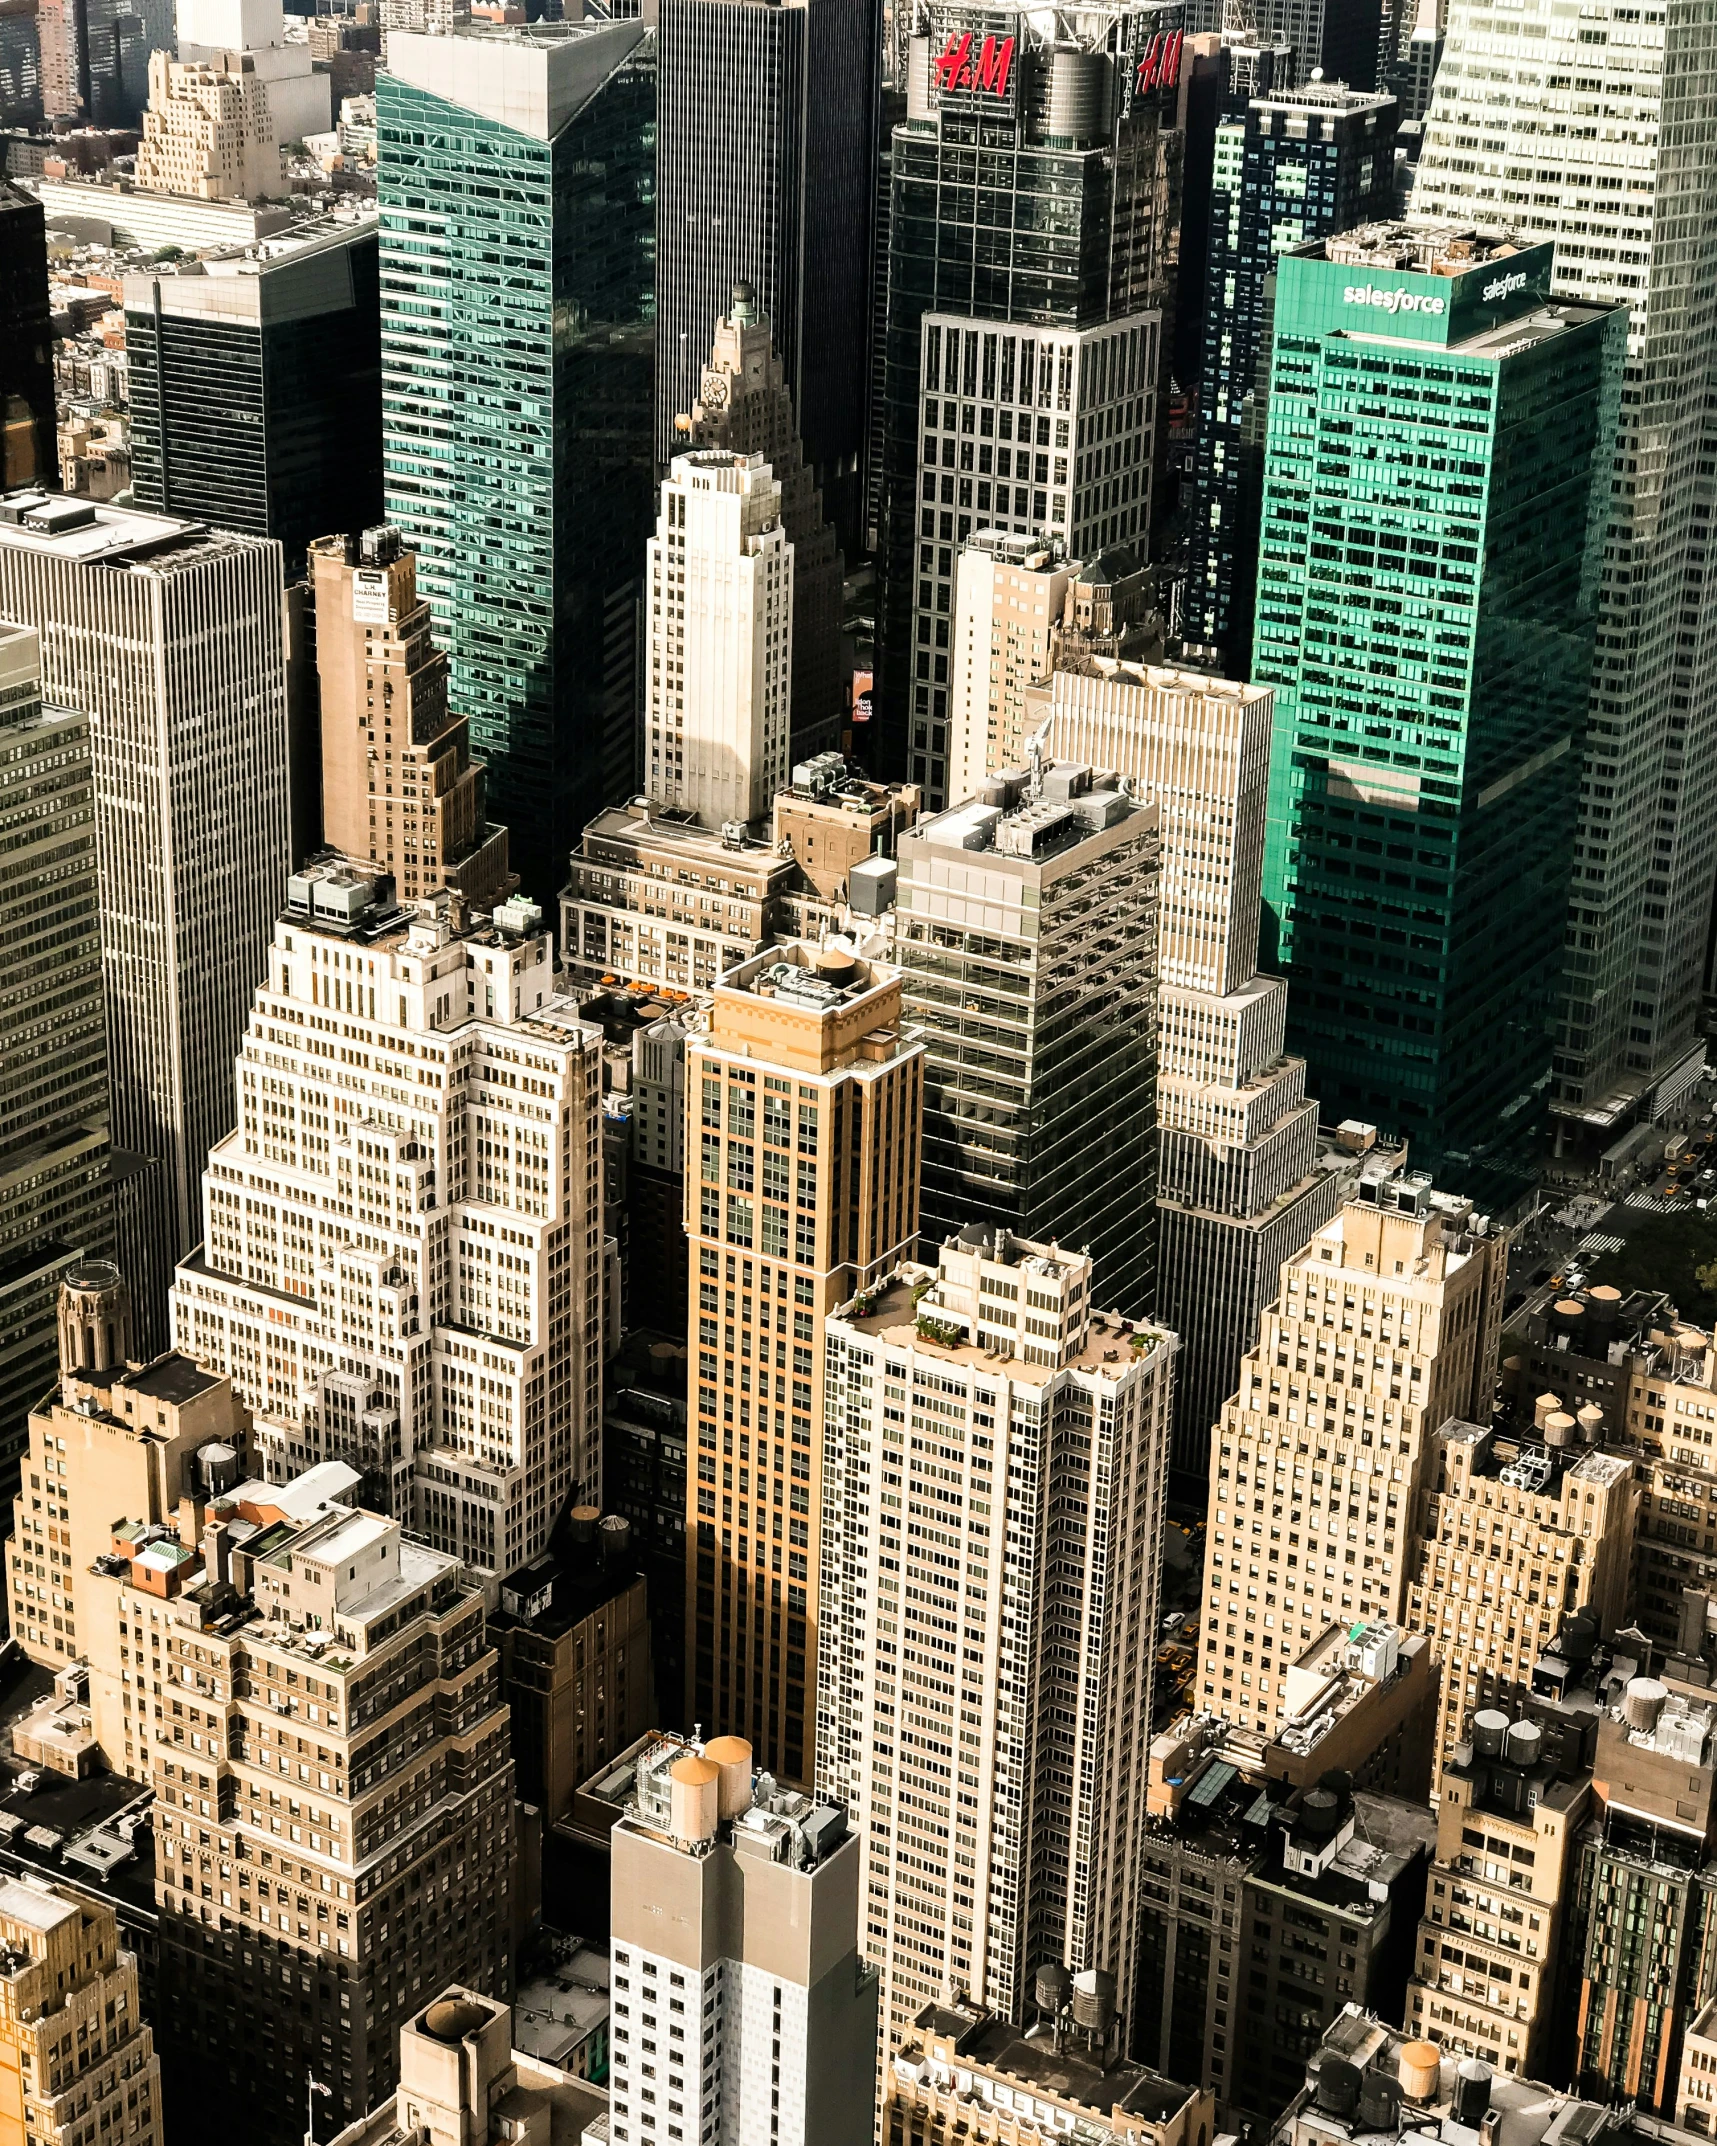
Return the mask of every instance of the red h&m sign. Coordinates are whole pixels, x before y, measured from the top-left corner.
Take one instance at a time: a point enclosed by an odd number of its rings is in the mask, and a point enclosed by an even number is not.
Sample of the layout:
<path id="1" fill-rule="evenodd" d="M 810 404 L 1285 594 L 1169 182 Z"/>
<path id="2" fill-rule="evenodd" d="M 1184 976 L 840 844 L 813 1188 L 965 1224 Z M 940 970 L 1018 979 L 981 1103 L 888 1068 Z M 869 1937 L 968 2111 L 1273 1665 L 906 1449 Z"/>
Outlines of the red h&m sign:
<path id="1" fill-rule="evenodd" d="M 1177 85 L 1183 38 L 1180 29 L 1169 33 L 1155 32 L 1138 66 L 1136 86 L 1141 91 L 1155 87 L 1173 87 Z"/>
<path id="2" fill-rule="evenodd" d="M 1011 37 L 999 40 L 987 35 L 975 60 L 972 53 L 973 33 L 969 30 L 962 33 L 951 33 L 944 50 L 934 64 L 938 88 L 944 92 L 956 90 L 984 90 L 998 97 L 1006 96 L 1015 52 L 1015 39 Z"/>

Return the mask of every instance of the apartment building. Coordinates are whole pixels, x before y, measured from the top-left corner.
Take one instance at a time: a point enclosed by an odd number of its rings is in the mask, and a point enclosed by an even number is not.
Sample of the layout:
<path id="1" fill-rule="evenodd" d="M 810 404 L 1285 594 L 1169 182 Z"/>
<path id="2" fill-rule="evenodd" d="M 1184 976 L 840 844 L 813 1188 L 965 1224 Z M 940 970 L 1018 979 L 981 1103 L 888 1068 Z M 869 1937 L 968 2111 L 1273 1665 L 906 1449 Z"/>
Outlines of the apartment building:
<path id="1" fill-rule="evenodd" d="M 1170 1332 L 1100 1310 L 1092 1259 L 975 1224 L 941 1246 L 936 1269 L 907 1266 L 828 1323 L 822 1490 L 823 1625 L 818 1663 L 817 1785 L 865 1828 L 867 1943 L 881 1963 L 884 2046 L 897 2046 L 927 2003 L 948 2003 L 960 1992 L 1007 2019 L 1023 2021 L 1030 1971 L 1045 1960 L 1110 1975 L 1130 1994 L 1137 1969 L 1138 1867 L 1176 1341 Z"/>
<path id="2" fill-rule="evenodd" d="M 686 1217 L 691 1259 L 688 1331 L 696 1334 L 696 1478 L 687 1487 L 687 1715 L 747 1731 L 773 1773 L 809 1781 L 814 1767 L 821 1582 L 812 1532 L 823 1509 L 825 1329 L 830 1314 L 895 1270 L 917 1240 L 924 1048 L 904 1022 L 900 975 L 834 938 L 822 948 L 795 941 L 734 968 L 714 990 L 707 1032 L 686 1038 Z"/>
<path id="3" fill-rule="evenodd" d="M 196 1360 L 228 1376 L 254 1414 L 260 1462 L 276 1483 L 332 1458 L 356 1468 L 370 1503 L 420 1530 L 440 1550 L 502 1575 L 536 1559 L 566 1504 L 600 1496 L 600 1374 L 603 1340 L 600 1153 L 600 1035 L 555 988 L 551 941 L 533 904 L 513 903 L 461 918 L 449 893 L 405 903 L 368 864 L 338 860 L 310 865 L 293 877 L 235 1068 L 238 1126 L 208 1157 L 204 1244 L 179 1267 L 173 1294 L 174 1333 Z"/>

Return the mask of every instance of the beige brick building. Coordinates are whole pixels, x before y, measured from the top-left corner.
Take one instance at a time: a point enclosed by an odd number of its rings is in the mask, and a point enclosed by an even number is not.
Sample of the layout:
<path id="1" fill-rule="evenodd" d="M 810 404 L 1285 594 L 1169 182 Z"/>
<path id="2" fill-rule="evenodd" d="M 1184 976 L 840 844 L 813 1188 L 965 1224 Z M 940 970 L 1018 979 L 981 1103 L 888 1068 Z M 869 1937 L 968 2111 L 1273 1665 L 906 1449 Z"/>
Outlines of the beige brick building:
<path id="1" fill-rule="evenodd" d="M 265 83 L 250 53 L 219 53 L 194 63 L 180 63 L 169 52 L 155 51 L 149 61 L 149 100 L 136 161 L 136 184 L 142 189 L 210 200 L 251 200 L 280 194 L 283 185 L 281 147 Z"/>

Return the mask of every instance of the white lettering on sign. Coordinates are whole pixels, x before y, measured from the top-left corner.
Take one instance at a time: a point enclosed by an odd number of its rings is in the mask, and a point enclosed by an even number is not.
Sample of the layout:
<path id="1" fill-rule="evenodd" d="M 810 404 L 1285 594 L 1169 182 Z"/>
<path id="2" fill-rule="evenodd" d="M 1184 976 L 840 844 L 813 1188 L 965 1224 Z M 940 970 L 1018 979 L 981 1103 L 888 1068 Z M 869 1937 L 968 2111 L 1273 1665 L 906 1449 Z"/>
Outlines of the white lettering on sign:
<path id="1" fill-rule="evenodd" d="M 1345 286 L 1344 304 L 1378 307 L 1391 315 L 1401 312 L 1440 316 L 1447 310 L 1444 297 L 1414 293 L 1400 288 L 1362 284 Z"/>
<path id="2" fill-rule="evenodd" d="M 1527 279 L 1525 272 L 1516 272 L 1494 279 L 1484 287 L 1481 295 L 1484 302 L 1494 302 L 1526 287 Z"/>

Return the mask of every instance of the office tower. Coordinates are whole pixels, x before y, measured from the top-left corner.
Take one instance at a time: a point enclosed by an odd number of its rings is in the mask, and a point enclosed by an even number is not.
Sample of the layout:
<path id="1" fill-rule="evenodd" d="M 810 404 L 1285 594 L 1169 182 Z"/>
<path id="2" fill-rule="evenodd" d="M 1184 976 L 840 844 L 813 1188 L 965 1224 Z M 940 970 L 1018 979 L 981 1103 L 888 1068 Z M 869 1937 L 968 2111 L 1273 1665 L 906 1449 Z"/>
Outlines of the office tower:
<path id="1" fill-rule="evenodd" d="M 1216 2130 L 1211 2097 L 1115 2055 L 1112 2046 L 1118 2026 L 1107 2019 L 1096 2044 L 1067 2009 L 1072 2003 L 1113 2010 L 1112 1994 L 1086 1983 L 1045 1982 L 1044 1992 L 1063 2006 L 1053 2038 L 1041 2021 L 1025 2030 L 965 1998 L 925 2007 L 912 2023 L 912 2038 L 887 2052 L 882 2078 L 882 2136 L 891 2145 L 952 2146 L 969 2138 L 1010 2138 L 1023 2105 L 1040 2132 L 1135 2146 L 1196 2146 L 1198 2134 Z"/>
<path id="2" fill-rule="evenodd" d="M 209 61 L 178 63 L 169 52 L 156 52 L 149 60 L 150 98 L 136 161 L 137 184 L 150 190 L 212 200 L 268 198 L 279 193 L 283 184 L 282 145 L 270 107 L 267 87 L 241 53 L 223 53 Z"/>
<path id="3" fill-rule="evenodd" d="M 1264 2126 L 1292 2095 L 1324 2033 L 1350 1996 L 1386 2016 L 1401 2016 L 1436 1824 L 1417 1803 L 1356 1789 L 1346 1768 L 1302 1758 L 1305 1741 L 1343 1742 L 1339 1730 L 1321 1737 L 1310 1709 L 1290 1750 L 1224 1736 L 1222 1723 L 1201 1718 L 1187 1737 L 1159 1739 L 1151 1760 L 1150 1819 L 1141 1847 L 1142 1904 L 1136 2053 L 1215 2092 L 1232 2120 Z M 1350 1647 L 1345 1626 L 1326 1635 L 1339 1648 L 1365 1652 L 1379 1644 L 1378 1628 Z M 1274 1772 L 1272 1761 L 1293 1755 L 1308 1776 L 1289 1783 Z M 1400 1636 L 1383 1626 L 1385 1654 Z M 1374 1706 L 1381 1695 L 1375 1685 L 1361 1685 Z"/>
<path id="4" fill-rule="evenodd" d="M 177 53 L 182 64 L 210 63 L 236 56 L 265 93 L 263 109 L 279 143 L 286 144 L 329 128 L 332 109 L 330 76 L 317 71 L 308 44 L 286 41 L 282 0 L 177 0 Z M 171 36 L 157 41 L 171 51 L 175 42 Z"/>
<path id="5" fill-rule="evenodd" d="M 1407 2029 L 1456 2054 L 1482 2058 L 1501 2072 L 1537 2076 L 1560 2056 L 1561 2027 L 1555 2007 L 1569 1994 L 1559 1987 L 1561 1929 L 1571 1903 L 1572 1852 L 1593 1791 L 1586 1766 L 1565 1767 L 1533 1720 L 1487 1707 L 1470 1718 L 1470 1739 L 1441 1771 L 1435 1863 L 1405 2013 Z"/>
<path id="6" fill-rule="evenodd" d="M 308 542 L 333 530 L 371 525 L 381 519 L 381 394 L 378 253 L 375 225 L 313 223 L 226 257 L 212 255 L 187 274 L 162 266 L 126 274 L 124 292 L 133 490 L 137 505 L 280 541 L 290 577 L 304 573 Z"/>
<path id="7" fill-rule="evenodd" d="M 1349 1197 L 1366 1132 L 1328 1146 L 1318 1140 L 1316 1102 L 1305 1097 L 1305 1061 L 1286 1052 L 1287 986 L 1256 967 L 1272 706 L 1268 691 L 1163 668 L 1065 656 L 1052 677 L 1024 694 L 1026 728 L 1042 728 L 1055 754 L 1113 765 L 1160 814 L 1162 833 L 1158 942 L 1158 1265 L 1155 1309 L 1181 1336 L 1173 1465 L 1200 1480 L 1208 1475 L 1209 1437 L 1285 1262 Z"/>
<path id="8" fill-rule="evenodd" d="M 644 802 L 607 809 L 586 826 L 560 898 L 562 956 L 578 985 L 596 986 L 607 979 L 686 993 L 706 993 L 728 971 L 764 950 L 782 929 L 784 893 L 794 877 L 794 863 L 760 835 L 716 833 Z"/>
<path id="9" fill-rule="evenodd" d="M 56 1359 L 56 1307 L 62 1275 L 85 1259 L 110 1255 L 115 1231 L 89 719 L 87 715 L 42 707 L 38 635 L 0 622 L 0 977 L 0 1416 L 0 1496 L 13 1489 L 30 1409 L 48 1386 Z"/>
<path id="10" fill-rule="evenodd" d="M 733 968 L 715 985 L 706 1030 L 686 1039 L 686 1165 L 698 1141 L 697 1196 L 687 1184 L 685 1215 L 692 1256 L 687 1331 L 696 1335 L 697 1482 L 687 1488 L 687 1716 L 747 1733 L 771 1772 L 799 1782 L 813 1778 L 820 1602 L 812 1530 L 822 1509 L 824 1325 L 830 1313 L 891 1272 L 917 1239 L 924 1049 L 904 1020 L 901 978 L 893 968 L 856 957 L 837 940 L 824 950 L 792 941 Z"/>
<path id="11" fill-rule="evenodd" d="M 1180 33 L 1142 4 L 1092 30 L 1044 24 L 1015 8 L 933 8 L 909 39 L 907 116 L 892 134 L 888 290 L 881 428 L 876 759 L 924 786 L 930 803 L 961 802 L 947 791 L 949 650 L 955 547 L 980 526 L 1059 537 L 1071 556 L 1086 558 L 1113 541 L 1142 542 L 1150 517 L 1161 306 L 1169 289 L 1168 234 L 1178 152 L 1170 93 L 1178 77 Z M 1016 220 L 1016 202 L 1048 194 L 1068 205 L 1049 241 Z M 1078 128 L 1058 134 L 1048 126 L 1050 96 Z M 989 176 L 975 195 L 971 159 L 981 147 Z"/>
<path id="12" fill-rule="evenodd" d="M 1183 640 L 1214 653 L 1228 676 L 1249 676 L 1260 497 L 1262 425 L 1257 421 L 1268 392 L 1270 302 L 1277 255 L 1286 247 L 1387 217 L 1395 206 L 1394 154 L 1396 111 L 1393 97 L 1346 88 L 1340 81 L 1307 80 L 1303 88 L 1257 98 L 1216 128 L 1205 295 L 1205 356 L 1199 383 L 1187 578 L 1180 624 Z"/>
<path id="13" fill-rule="evenodd" d="M 1461 1199 L 1436 1193 L 1425 1179 L 1385 1176 L 1380 1168 L 1360 1181 L 1356 1197 L 1282 1267 L 1280 1288 L 1211 1441 L 1206 1603 L 1198 1672 L 1199 1705 L 1247 1728 L 1273 1729 L 1288 1709 L 1288 1665 L 1315 1632 L 1336 1617 L 1405 1623 L 1414 1515 L 1434 1431 L 1451 1417 L 1488 1421 L 1494 1382 L 1508 1239 Z"/>
<path id="14" fill-rule="evenodd" d="M 731 1734 L 704 1745 L 662 1737 L 637 1762 L 634 1795 L 611 1835 L 613 2036 L 610 2135 L 618 2146 L 663 2146 L 678 2135 L 716 2146 L 859 2146 L 873 2134 L 877 1978 L 857 1947 L 861 1851 L 840 1808 L 786 1789 L 753 1770 L 751 1745 Z"/>
<path id="15" fill-rule="evenodd" d="M 532 899 L 550 905 L 579 829 L 636 783 L 636 614 L 656 484 L 649 430 L 654 346 L 656 32 L 635 20 L 458 29 L 441 36 L 393 30 L 376 98 L 382 274 L 401 299 L 383 324 L 385 517 L 419 553 L 419 582 L 452 665 L 452 702 L 471 720 L 473 749 L 488 769 L 490 812 L 510 830 L 510 861 Z"/>
<path id="16" fill-rule="evenodd" d="M 1220 33 L 1225 45 L 1247 43 L 1254 49 L 1287 46 L 1292 81 L 1304 83 L 1321 74 L 1323 79 L 1367 91 L 1377 89 L 1380 60 L 1392 47 L 1398 19 L 1395 0 L 1271 0 L 1230 10 L 1223 0 L 1189 0 L 1184 12 L 1187 36 Z M 1262 83 L 1248 95 L 1288 86 L 1279 74 L 1273 83 Z"/>
<path id="17" fill-rule="evenodd" d="M 136 1957 L 120 1949 L 115 1912 L 63 1887 L 9 1876 L 0 1881 L 0 1941 L 4 1994 L 0 2007 L 0 2069 L 8 2074 L 8 2121 L 18 2139 L 29 2138 L 38 2146 L 73 2146 L 87 2135 L 87 2114 L 92 2104 L 111 2117 L 110 2146 L 161 2146 L 164 2139 L 160 2071 L 151 2028 L 141 2014 Z"/>
<path id="18" fill-rule="evenodd" d="M 908 1267 L 846 1307 L 827 1329 L 822 1511 L 824 1625 L 818 1663 L 817 1787 L 863 1822 L 868 1949 L 881 1963 L 884 2046 L 896 2046 L 925 2005 L 964 1993 L 1008 2019 L 1024 2019 L 1032 1969 L 1046 1963 L 1115 1977 L 1130 2030 L 1137 1958 L 1138 1874 L 1175 1346 L 1172 1334 L 1096 1309 L 1103 1282 L 1091 1259 L 974 1226 L 941 1246 L 936 1269 Z"/>
<path id="19" fill-rule="evenodd" d="M 648 794 L 716 829 L 760 820 L 787 772 L 793 619 L 793 551 L 781 522 L 781 491 L 761 456 L 709 450 L 676 456 L 663 486 L 656 534 L 647 547 L 646 592 L 649 638 L 643 777 Z"/>
<path id="20" fill-rule="evenodd" d="M 1543 19 L 1543 36 L 1516 34 L 1464 0 L 1447 8 L 1446 38 L 1414 187 L 1413 212 L 1517 229 L 1531 243 L 1556 243 L 1551 290 L 1559 299 L 1629 307 L 1629 339 L 1597 594 L 1599 647 L 1588 704 L 1551 1108 L 1564 1133 L 1605 1145 L 1628 1116 L 1658 1117 L 1696 1076 L 1702 1056 L 1697 1031 L 1717 817 L 1694 772 L 1709 756 L 1716 710 L 1699 462 L 1712 456 L 1711 344 L 1698 325 L 1701 294 L 1717 267 L 1717 236 L 1701 208 L 1710 143 L 1705 20 L 1697 8 L 1679 6 L 1648 22 L 1606 2 L 1593 17 Z M 1490 106 L 1486 79 L 1500 64 L 1512 71 L 1514 103 Z M 1595 136 L 1584 105 L 1600 92 L 1607 111 Z M 1642 162 L 1637 143 L 1658 141 L 1656 157 Z M 1523 187 L 1509 174 L 1530 164 L 1533 181 Z"/>
<path id="21" fill-rule="evenodd" d="M 948 796 L 959 803 L 977 795 L 990 771 L 1018 764 L 1023 757 L 1028 727 L 1024 722 L 1024 689 L 1052 669 L 1052 647 L 1070 585 L 1082 567 L 1056 542 L 984 527 L 968 538 L 957 553 L 954 582 L 951 683 L 947 703 Z"/>
<path id="22" fill-rule="evenodd" d="M 1567 1614 L 1589 1609 L 1605 1631 L 1622 1620 L 1631 1590 L 1637 1493 L 1632 1459 L 1582 1446 L 1571 1420 L 1554 1417 L 1542 1438 L 1509 1439 L 1471 1422 L 1450 1420 L 1434 1429 L 1425 1456 L 1424 1487 L 1416 1520 L 1407 1613 L 1412 1628 L 1431 1634 L 1443 1667 L 1433 1791 L 1439 1789 L 1474 1708 L 1487 1708 L 1530 1681 L 1532 1666 Z"/>
<path id="23" fill-rule="evenodd" d="M 99 127 L 137 128 L 149 96 L 148 65 L 152 51 L 175 49 L 175 27 L 172 0 L 50 0 L 44 0 L 38 15 L 43 99 L 47 118 L 74 118 Z"/>
<path id="24" fill-rule="evenodd" d="M 133 1288 L 143 1353 L 156 1353 L 173 1265 L 203 1234 L 197 1185 L 206 1155 L 233 1123 L 230 1067 L 257 979 L 266 971 L 269 932 L 289 871 L 286 708 L 281 628 L 282 572 L 277 545 L 162 516 L 27 493 L 0 499 L 0 616 L 33 625 L 41 635 L 45 701 L 90 714 L 113 1144 L 145 1160 L 138 1199 L 120 1203 L 120 1254 Z M 130 662 L 113 664 L 114 647 L 136 651 Z"/>
<path id="25" fill-rule="evenodd" d="M 295 873 L 235 1065 L 239 1125 L 213 1148 L 204 1177 L 204 1241 L 179 1267 L 173 1291 L 174 1334 L 199 1362 L 221 1369 L 255 1413 L 259 1456 L 273 1481 L 335 1458 L 360 1471 L 364 1497 L 474 1567 L 505 1577 L 539 1556 L 564 1506 L 600 1496 L 601 1243 L 598 1139 L 600 1037 L 554 989 L 552 942 L 528 903 L 461 920 L 448 894 L 401 905 L 389 882 L 356 863 L 334 860 Z M 333 1035 L 348 1058 L 330 1066 Z"/>
<path id="26" fill-rule="evenodd" d="M 370 527 L 359 536 L 324 536 L 311 544 L 309 562 L 315 605 L 314 640 L 320 714 L 321 826 L 327 847 L 374 862 L 407 901 L 450 888 L 478 906 L 490 907 L 510 894 L 518 882 L 508 869 L 508 835 L 486 817 L 485 769 L 470 759 L 468 721 L 449 707 L 447 657 L 434 645 L 428 604 L 417 593 L 415 557 L 389 527 Z"/>
<path id="27" fill-rule="evenodd" d="M 455 1983 L 399 2029 L 397 2092 L 335 2135 L 329 2146 L 393 2146 L 414 2136 L 438 2141 L 482 2141 L 494 2136 L 497 2122 L 525 2140 L 595 2141 L 604 2138 L 609 2111 L 606 2093 L 513 2045 L 514 2011 L 507 2004 Z"/>
<path id="28" fill-rule="evenodd" d="M 1694 2022 L 1717 1992 L 1717 1711 L 1709 1687 L 1647 1673 L 1627 1679 L 1616 1703 L 1599 1714 L 1590 1815 L 1575 1837 L 1565 1903 L 1563 2005 L 1574 2010 L 1572 2075 L 1579 2090 L 1605 2100 L 1632 2101 L 1676 2121 L 1678 2092 Z"/>
<path id="29" fill-rule="evenodd" d="M 44 210 L 39 203 L 0 177 L 0 319 L 6 330 L 0 355 L 0 489 L 10 490 L 38 482 L 52 482 L 57 472 L 54 389 Z"/>
<path id="30" fill-rule="evenodd" d="M 837 746 L 846 697 L 842 663 L 841 600 L 844 562 L 831 523 L 824 518 L 822 495 L 807 461 L 782 360 L 775 350 L 769 320 L 758 313 L 751 285 L 742 282 L 734 287 L 731 312 L 716 319 L 713 345 L 695 399 L 683 420 L 676 415 L 676 430 L 692 448 L 723 448 L 742 455 L 761 455 L 781 491 L 780 517 L 793 555 L 792 756 L 800 760 Z"/>
<path id="31" fill-rule="evenodd" d="M 1423 1165 L 1528 1136 L 1550 1075 L 1552 1008 L 1560 966 L 1602 520 L 1625 321 L 1617 306 L 1549 303 L 1550 247 L 1526 248 L 1444 225 L 1376 225 L 1289 250 L 1279 257 L 1253 674 L 1276 693 L 1265 898 L 1293 991 L 1289 1034 L 1328 1113 L 1380 1121 L 1409 1136 Z"/>
<path id="32" fill-rule="evenodd" d="M 1107 1300 L 1132 1317 L 1150 1301 L 1154 1241 L 1157 915 L 1161 817 L 1085 762 L 1061 761 L 998 774 L 972 801 L 918 822 L 900 838 L 895 953 L 901 969 L 904 1019 L 923 1036 L 926 1050 L 923 1202 L 925 1239 L 932 1245 L 978 1218 L 1035 1241 L 1057 1241 L 1090 1252 Z"/>
<path id="33" fill-rule="evenodd" d="M 568 1818 L 577 1786 L 599 1772 L 649 1730 L 657 1719 L 652 1680 L 650 1594 L 626 1518 L 589 1505 L 571 1508 L 563 1517 L 549 1549 L 502 1582 L 498 1612 L 490 1615 L 487 1628 L 498 1650 L 500 1694 L 507 1705 L 517 1794 L 537 1810 L 546 1829 Z"/>
<path id="34" fill-rule="evenodd" d="M 1421 130 L 1428 115 L 1446 41 L 1444 0 L 1420 0 L 1412 27 L 1395 55 L 1391 56 L 1382 85 L 1397 97 L 1402 123 L 1417 122 Z M 1515 229 L 1520 222 L 1517 212 Z"/>
<path id="35" fill-rule="evenodd" d="M 349 96 L 374 96 L 376 75 L 380 66 L 382 30 L 378 20 L 358 21 L 348 17 L 323 15 L 310 18 L 307 24 L 307 43 L 312 59 L 329 77 L 330 102 L 336 113 Z"/>
<path id="36" fill-rule="evenodd" d="M 846 552 L 856 554 L 865 402 L 878 24 L 859 0 L 667 0 L 660 13 L 661 66 L 656 281 L 660 360 L 655 393 L 655 459 L 664 469 L 677 451 L 676 420 L 697 398 L 711 331 L 738 283 L 749 284 L 757 310 L 768 318 L 809 464 Z"/>

